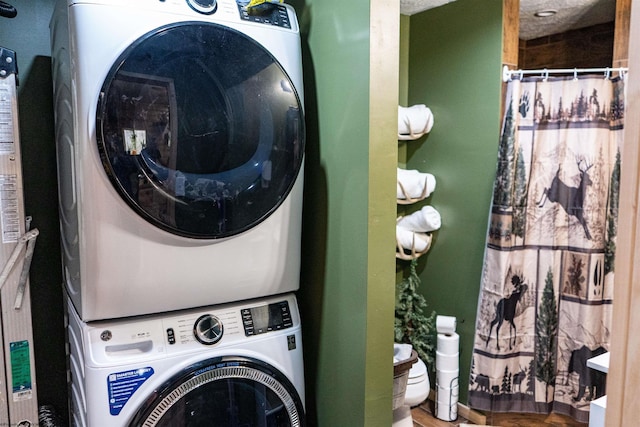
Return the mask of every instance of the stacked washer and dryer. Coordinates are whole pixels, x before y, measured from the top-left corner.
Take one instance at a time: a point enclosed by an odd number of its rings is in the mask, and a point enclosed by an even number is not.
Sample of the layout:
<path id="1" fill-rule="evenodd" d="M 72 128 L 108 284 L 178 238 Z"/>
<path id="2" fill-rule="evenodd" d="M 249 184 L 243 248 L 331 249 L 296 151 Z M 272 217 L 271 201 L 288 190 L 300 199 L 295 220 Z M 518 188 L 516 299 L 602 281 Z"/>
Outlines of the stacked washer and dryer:
<path id="1" fill-rule="evenodd" d="M 300 318 L 294 292 L 299 288 L 304 140 L 302 73 L 299 28 L 293 7 L 275 3 L 254 15 L 237 0 L 58 0 L 51 22 L 51 31 L 62 250 L 68 321 L 71 424 L 79 426 L 304 426 L 304 386 Z"/>

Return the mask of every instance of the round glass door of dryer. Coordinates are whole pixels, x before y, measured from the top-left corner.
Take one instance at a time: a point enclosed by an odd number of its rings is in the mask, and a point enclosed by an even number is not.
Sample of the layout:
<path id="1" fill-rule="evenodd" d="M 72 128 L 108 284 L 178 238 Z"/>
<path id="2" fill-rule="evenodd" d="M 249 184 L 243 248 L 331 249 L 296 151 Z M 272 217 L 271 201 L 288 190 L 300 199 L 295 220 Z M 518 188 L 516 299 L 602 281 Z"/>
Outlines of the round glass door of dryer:
<path id="1" fill-rule="evenodd" d="M 187 22 L 166 26 L 146 34 L 126 49 L 112 67 L 102 87 L 98 102 L 96 136 L 102 164 L 114 187 L 127 205 L 150 223 L 173 234 L 197 239 L 213 239 L 231 236 L 253 228 L 275 211 L 291 191 L 302 165 L 304 149 L 303 113 L 298 95 L 291 80 L 276 59 L 259 43 L 238 31 L 216 24 Z"/>
<path id="2" fill-rule="evenodd" d="M 207 360 L 190 367 L 164 384 L 153 396 L 146 400 L 145 406 L 138 411 L 128 427 L 165 427 L 188 426 L 227 427 L 301 427 L 305 425 L 302 403 L 294 387 L 286 377 L 270 365 L 248 358 L 221 357 Z"/>

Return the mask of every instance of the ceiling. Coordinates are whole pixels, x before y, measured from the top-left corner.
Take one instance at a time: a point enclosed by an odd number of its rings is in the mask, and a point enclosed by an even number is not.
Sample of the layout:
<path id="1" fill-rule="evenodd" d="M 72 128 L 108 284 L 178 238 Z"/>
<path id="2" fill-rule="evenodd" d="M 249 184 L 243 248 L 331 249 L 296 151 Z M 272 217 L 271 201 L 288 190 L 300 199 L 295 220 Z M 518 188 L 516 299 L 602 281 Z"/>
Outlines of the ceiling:
<path id="1" fill-rule="evenodd" d="M 565 32 L 569 30 L 577 29 L 614 21 L 616 0 L 520 0 L 520 39 L 527 40 L 543 36 Z M 548 18 L 537 17 L 533 14 L 542 10 L 556 10 L 556 14 Z"/>
<path id="2" fill-rule="evenodd" d="M 615 6 L 616 0 L 520 0 L 520 39 L 527 40 L 580 28 L 615 21 Z M 401 14 L 410 15 L 449 3 L 456 0 L 401 0 Z M 553 16 L 542 18 L 534 15 L 537 11 L 552 10 L 557 11 Z"/>

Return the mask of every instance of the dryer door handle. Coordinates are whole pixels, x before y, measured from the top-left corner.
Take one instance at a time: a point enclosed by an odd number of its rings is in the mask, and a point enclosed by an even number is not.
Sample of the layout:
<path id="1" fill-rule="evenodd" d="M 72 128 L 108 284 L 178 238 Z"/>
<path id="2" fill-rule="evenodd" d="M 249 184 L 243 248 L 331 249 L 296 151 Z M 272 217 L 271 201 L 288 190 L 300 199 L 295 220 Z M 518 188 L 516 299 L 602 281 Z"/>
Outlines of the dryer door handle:
<path id="1" fill-rule="evenodd" d="M 105 347 L 105 351 L 108 356 L 128 356 L 137 354 L 146 353 L 150 352 L 153 348 L 153 341 L 149 340 L 134 342 L 125 344 L 109 345 Z"/>

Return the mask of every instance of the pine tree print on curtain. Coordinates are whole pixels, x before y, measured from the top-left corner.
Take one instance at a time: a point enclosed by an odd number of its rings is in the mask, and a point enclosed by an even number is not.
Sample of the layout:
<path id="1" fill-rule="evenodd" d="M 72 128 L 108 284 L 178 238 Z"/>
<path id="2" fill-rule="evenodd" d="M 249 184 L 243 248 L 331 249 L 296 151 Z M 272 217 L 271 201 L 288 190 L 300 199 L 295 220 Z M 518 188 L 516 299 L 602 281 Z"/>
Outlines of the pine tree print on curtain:
<path id="1" fill-rule="evenodd" d="M 624 103 L 624 82 L 620 79 L 608 80 L 598 75 L 543 80 L 536 78 L 512 81 L 508 83 L 505 116 L 501 135 L 479 302 L 469 388 L 469 405 L 480 410 L 507 412 L 563 413 L 583 422 L 587 422 L 590 401 L 605 394 L 605 378 L 586 367 L 586 360 L 609 349 L 613 284 L 613 268 L 616 235 Z"/>

